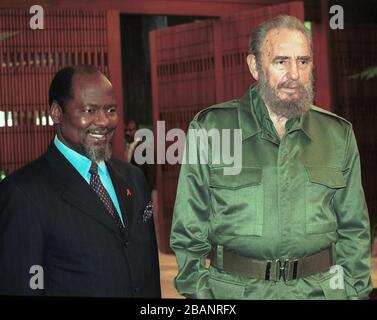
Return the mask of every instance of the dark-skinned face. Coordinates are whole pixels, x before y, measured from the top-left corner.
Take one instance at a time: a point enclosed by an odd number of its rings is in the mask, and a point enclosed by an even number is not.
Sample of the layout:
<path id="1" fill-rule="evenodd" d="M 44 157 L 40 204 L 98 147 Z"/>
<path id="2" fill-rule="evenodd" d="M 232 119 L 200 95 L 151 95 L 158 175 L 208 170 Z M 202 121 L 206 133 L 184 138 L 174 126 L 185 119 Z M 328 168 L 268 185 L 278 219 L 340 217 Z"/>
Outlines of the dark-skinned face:
<path id="1" fill-rule="evenodd" d="M 129 122 L 125 130 L 125 134 L 126 140 L 127 142 L 132 143 L 134 140 L 135 134 L 137 130 L 137 126 L 135 122 Z"/>
<path id="2" fill-rule="evenodd" d="M 91 75 L 76 75 L 72 80 L 72 97 L 64 107 L 63 110 L 56 102 L 52 105 L 51 112 L 51 117 L 56 127 L 58 138 L 67 146 L 94 161 L 108 160 L 111 156 L 111 141 L 118 122 L 115 94 L 111 84 L 105 76 L 97 74 Z"/>

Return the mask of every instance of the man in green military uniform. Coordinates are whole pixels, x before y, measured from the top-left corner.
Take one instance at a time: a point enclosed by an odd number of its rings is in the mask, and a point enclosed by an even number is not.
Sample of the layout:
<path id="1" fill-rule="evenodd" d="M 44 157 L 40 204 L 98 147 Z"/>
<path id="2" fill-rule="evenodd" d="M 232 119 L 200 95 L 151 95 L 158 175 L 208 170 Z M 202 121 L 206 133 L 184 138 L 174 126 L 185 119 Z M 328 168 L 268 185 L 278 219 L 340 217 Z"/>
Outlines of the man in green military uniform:
<path id="1" fill-rule="evenodd" d="M 351 124 L 342 118 L 312 105 L 313 97 L 313 60 L 310 34 L 298 19 L 287 16 L 280 16 L 257 27 L 251 36 L 250 51 L 247 61 L 251 74 L 258 82 L 240 99 L 213 106 L 200 112 L 191 123 L 189 129 L 218 129 L 242 130 L 242 164 L 239 175 L 226 175 L 223 170 L 228 164 L 210 162 L 214 144 L 208 143 L 208 163 L 184 163 L 181 168 L 172 226 L 171 247 L 175 252 L 179 269 L 175 282 L 178 292 L 189 298 L 230 299 L 366 299 L 371 291 L 370 262 L 370 235 L 368 214 L 361 182 L 359 154 Z M 187 139 L 186 155 L 195 141 Z M 210 256 L 210 266 L 206 266 L 207 256 Z"/>

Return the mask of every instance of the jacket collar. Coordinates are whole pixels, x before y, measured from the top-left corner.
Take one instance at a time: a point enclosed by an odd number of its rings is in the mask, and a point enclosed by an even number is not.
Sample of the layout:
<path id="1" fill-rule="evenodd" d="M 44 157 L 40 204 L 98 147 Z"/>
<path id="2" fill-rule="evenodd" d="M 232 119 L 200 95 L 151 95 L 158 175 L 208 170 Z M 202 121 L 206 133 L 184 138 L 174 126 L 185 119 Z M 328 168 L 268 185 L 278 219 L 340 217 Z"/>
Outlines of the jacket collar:
<path id="1" fill-rule="evenodd" d="M 246 92 L 240 100 L 240 106 L 238 114 L 239 125 L 242 130 L 242 139 L 243 141 L 257 134 L 258 133 L 262 132 L 262 128 L 257 116 L 256 112 L 256 108 L 261 108 L 260 104 L 264 103 L 257 90 L 254 83 Z M 310 117 L 311 119 L 311 111 L 309 110 L 293 124 L 289 131 L 292 132 L 292 131 L 301 130 L 311 141 L 313 136 L 310 132 L 311 132 Z"/>
<path id="2" fill-rule="evenodd" d="M 110 214 L 107 214 L 103 204 L 84 179 L 65 157 L 61 154 L 53 143 L 51 143 L 48 148 L 45 157 L 52 170 L 52 174 L 47 177 L 52 185 L 63 200 L 98 222 L 117 235 L 120 236 L 119 230 Z M 111 178 L 118 182 L 118 177 L 114 178 L 117 174 L 114 172 L 110 172 Z M 113 183 L 118 197 L 119 192 L 117 183 Z M 124 212 L 124 207 L 121 200 L 120 202 L 122 213 Z"/>
<path id="3" fill-rule="evenodd" d="M 255 93 L 255 89 L 252 85 L 240 100 L 240 106 L 238 114 L 239 126 L 242 131 L 242 141 L 249 138 L 262 131 L 254 110 L 254 106 L 256 97 Z"/>
<path id="4" fill-rule="evenodd" d="M 300 124 L 299 129 L 301 129 L 309 139 L 309 140 L 313 140 L 313 136 L 314 137 L 312 125 L 313 121 L 311 120 L 312 114 L 312 112 L 310 108 L 300 119 Z"/>

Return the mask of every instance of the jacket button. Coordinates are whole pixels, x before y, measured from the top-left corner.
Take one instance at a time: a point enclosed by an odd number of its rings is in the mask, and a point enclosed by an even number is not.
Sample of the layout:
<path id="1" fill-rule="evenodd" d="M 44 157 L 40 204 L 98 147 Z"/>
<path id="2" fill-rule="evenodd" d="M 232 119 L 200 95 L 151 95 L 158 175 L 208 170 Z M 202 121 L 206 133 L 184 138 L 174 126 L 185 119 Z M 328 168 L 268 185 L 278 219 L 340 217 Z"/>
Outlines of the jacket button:
<path id="1" fill-rule="evenodd" d="M 124 243 L 123 243 L 125 247 L 127 247 L 129 243 L 129 241 L 124 241 Z"/>
<path id="2" fill-rule="evenodd" d="M 140 288 L 139 287 L 135 287 L 134 289 L 134 293 L 136 293 L 140 292 Z"/>

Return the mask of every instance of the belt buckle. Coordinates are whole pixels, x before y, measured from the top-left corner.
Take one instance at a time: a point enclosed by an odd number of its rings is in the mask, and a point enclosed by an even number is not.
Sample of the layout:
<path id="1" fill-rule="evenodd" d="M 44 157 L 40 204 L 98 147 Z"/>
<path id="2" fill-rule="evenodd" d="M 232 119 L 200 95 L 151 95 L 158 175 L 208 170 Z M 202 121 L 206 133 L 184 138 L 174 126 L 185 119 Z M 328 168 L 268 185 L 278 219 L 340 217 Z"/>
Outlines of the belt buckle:
<path id="1" fill-rule="evenodd" d="M 279 259 L 275 259 L 277 260 L 268 260 L 267 262 L 265 276 L 265 280 L 269 280 L 276 281 L 280 280 L 283 276 L 283 278 L 285 282 L 286 276 L 286 266 L 289 260 L 287 259 L 282 263 L 283 262 Z"/>
<path id="2" fill-rule="evenodd" d="M 297 271 L 298 259 L 291 260 L 287 259 L 283 260 L 278 259 L 274 260 L 268 260 L 267 263 L 266 267 L 265 280 L 269 280 L 278 281 L 281 279 L 285 282 L 291 280 L 297 279 Z M 273 269 L 276 272 L 272 272 Z M 274 263 L 274 268 L 272 267 L 273 265 Z"/>
<path id="3" fill-rule="evenodd" d="M 280 259 L 278 263 L 279 271 L 279 279 L 283 278 L 283 281 L 286 282 L 290 280 L 294 280 L 297 279 L 297 273 L 298 259 L 291 260 L 287 259 L 286 259 L 282 262 Z"/>
<path id="4" fill-rule="evenodd" d="M 288 281 L 287 280 L 287 267 L 289 264 L 289 259 L 286 259 L 282 262 L 281 260 L 277 260 L 278 272 L 278 279 L 280 280 L 282 277 L 284 282 Z"/>

